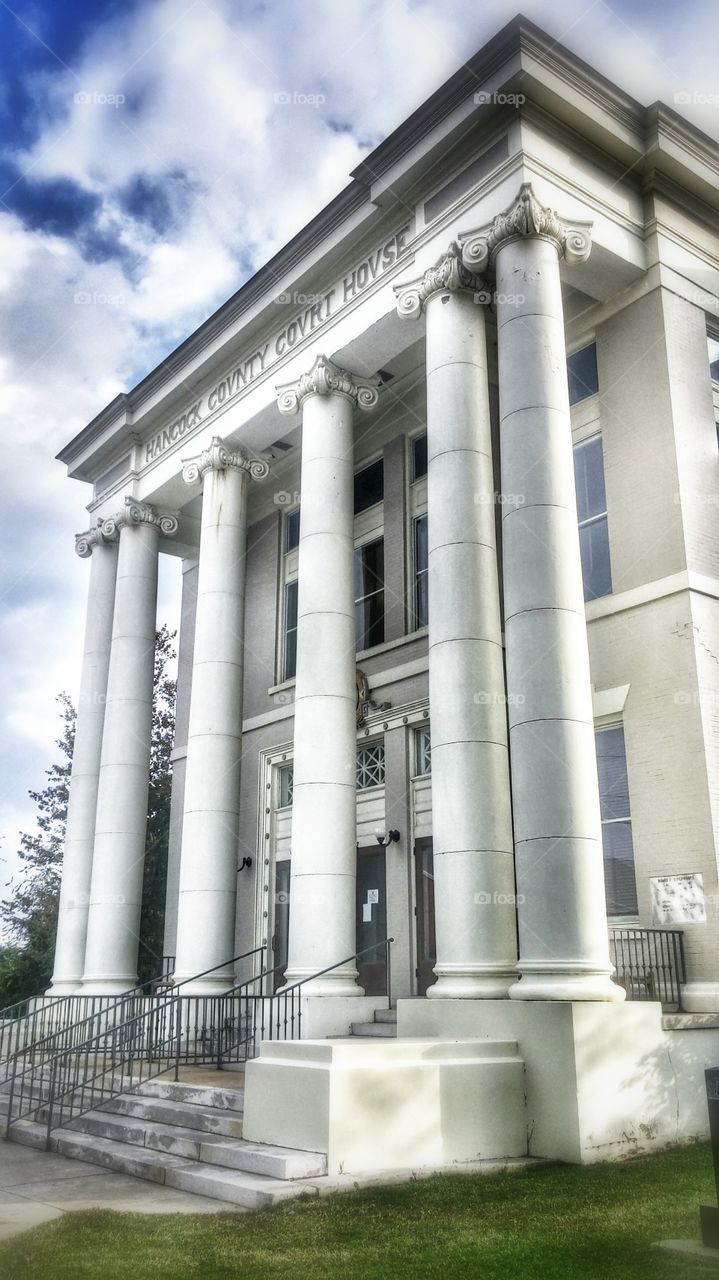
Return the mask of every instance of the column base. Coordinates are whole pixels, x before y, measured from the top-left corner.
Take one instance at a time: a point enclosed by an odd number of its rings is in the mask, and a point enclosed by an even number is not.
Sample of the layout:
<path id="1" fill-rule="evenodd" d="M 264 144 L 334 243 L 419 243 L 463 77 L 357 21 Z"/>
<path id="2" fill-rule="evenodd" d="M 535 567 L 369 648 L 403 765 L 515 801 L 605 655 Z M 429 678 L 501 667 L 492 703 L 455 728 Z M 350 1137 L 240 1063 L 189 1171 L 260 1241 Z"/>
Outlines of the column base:
<path id="1" fill-rule="evenodd" d="M 133 976 L 123 979 L 86 978 L 83 982 L 82 988 L 76 993 L 85 996 L 114 996 L 118 997 L 129 994 L 137 988 L 137 977 Z"/>
<path id="2" fill-rule="evenodd" d="M 357 972 L 355 969 L 329 973 L 315 978 L 312 970 L 302 970 L 286 971 L 284 984 L 277 994 L 281 995 L 301 981 L 303 986 L 295 992 L 295 996 L 322 997 L 365 997 L 364 989 L 356 982 Z"/>
<path id="3" fill-rule="evenodd" d="M 619 1003 L 626 999 L 626 991 L 611 980 L 611 971 L 585 971 L 568 969 L 566 973 L 553 967 L 547 970 L 523 969 L 520 979 L 511 986 L 508 993 L 511 1000 L 573 1001 L 597 1001 Z"/>
<path id="4" fill-rule="evenodd" d="M 505 999 L 512 984 L 516 982 L 516 971 L 490 971 L 484 970 L 476 972 L 454 972 L 437 968 L 437 982 L 427 989 L 427 999 Z"/>
<path id="5" fill-rule="evenodd" d="M 701 1013 L 710 1013 L 719 1012 L 719 982 L 707 981 L 695 981 L 684 984 L 680 989 L 682 1011 Z"/>
<path id="6" fill-rule="evenodd" d="M 170 992 L 179 988 L 180 995 L 190 997 L 219 996 L 223 995 L 232 989 L 238 982 L 234 975 L 226 975 L 214 978 L 200 978 L 195 981 L 183 979 L 180 973 L 173 980 L 173 985 Z M 248 988 L 249 994 L 258 994 L 263 990 L 259 981 L 255 989 Z"/>
<path id="7" fill-rule="evenodd" d="M 46 990 L 45 995 L 50 998 L 56 998 L 83 993 L 82 981 L 81 977 L 76 979 L 61 979 L 54 983 Z"/>

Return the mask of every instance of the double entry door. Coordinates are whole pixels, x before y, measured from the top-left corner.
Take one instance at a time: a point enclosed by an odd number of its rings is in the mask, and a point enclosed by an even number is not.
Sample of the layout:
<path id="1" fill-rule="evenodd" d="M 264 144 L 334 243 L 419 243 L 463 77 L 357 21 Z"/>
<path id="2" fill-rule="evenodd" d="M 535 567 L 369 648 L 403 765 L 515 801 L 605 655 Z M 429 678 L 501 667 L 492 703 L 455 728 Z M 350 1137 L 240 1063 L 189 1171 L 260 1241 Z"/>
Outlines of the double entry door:
<path id="1" fill-rule="evenodd" d="M 364 953 L 357 959 L 358 981 L 368 995 L 387 994 L 386 949 L 382 944 L 387 935 L 386 881 L 386 849 L 376 845 L 357 848 L 356 907 L 356 951 Z M 277 968 L 274 978 L 274 991 L 284 985 L 284 975 L 287 964 L 290 909 L 290 858 L 284 858 L 275 862 L 274 929 L 272 940 L 273 968 Z"/>

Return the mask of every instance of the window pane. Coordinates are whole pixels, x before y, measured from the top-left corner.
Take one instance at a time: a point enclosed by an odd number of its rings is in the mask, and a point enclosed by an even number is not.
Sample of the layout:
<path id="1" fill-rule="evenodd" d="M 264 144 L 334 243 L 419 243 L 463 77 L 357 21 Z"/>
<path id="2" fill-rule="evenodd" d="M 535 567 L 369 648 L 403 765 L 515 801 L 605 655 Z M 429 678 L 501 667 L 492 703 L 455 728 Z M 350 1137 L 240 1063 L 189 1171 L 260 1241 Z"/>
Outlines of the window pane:
<path id="1" fill-rule="evenodd" d="M 630 812 L 630 807 L 624 734 L 622 725 L 596 731 L 596 743 L 601 811 L 602 819 L 628 818 Z"/>
<path id="2" fill-rule="evenodd" d="M 293 799 L 293 766 L 282 766 L 279 771 L 279 788 L 278 807 L 283 808 L 292 805 Z"/>
<path id="3" fill-rule="evenodd" d="M 612 593 L 612 587 L 607 518 L 605 517 L 592 523 L 580 528 L 580 545 L 585 601 L 596 599 Z"/>
<path id="4" fill-rule="evenodd" d="M 384 592 L 381 591 L 356 603 L 356 651 L 367 649 L 384 642 Z"/>
<path id="5" fill-rule="evenodd" d="M 577 444 L 574 449 L 574 464 L 579 522 L 606 513 L 607 508 L 603 461 L 603 449 L 601 437 L 597 436 L 584 443 Z"/>
<path id="6" fill-rule="evenodd" d="M 427 474 L 427 435 L 425 434 L 414 439 L 412 443 L 412 458 L 413 462 L 412 471 L 413 482 Z"/>
<path id="7" fill-rule="evenodd" d="M 362 790 L 381 785 L 385 783 L 385 753 L 384 742 L 357 749 L 356 784 L 358 789 Z"/>
<path id="8" fill-rule="evenodd" d="M 286 551 L 290 551 L 297 547 L 299 542 L 300 513 L 299 509 L 288 514 L 286 518 L 286 542 L 285 547 Z"/>
<path id="9" fill-rule="evenodd" d="M 383 500 L 383 459 L 379 460 L 355 474 L 354 479 L 354 512 L 357 514 L 369 508 Z"/>
<path id="10" fill-rule="evenodd" d="M 431 750 L 430 731 L 428 727 L 423 727 L 415 731 L 415 739 L 416 771 L 417 775 L 427 775 L 431 773 Z"/>
<path id="11" fill-rule="evenodd" d="M 608 915 L 635 915 L 638 911 L 631 826 L 629 822 L 615 823 L 605 823 L 602 828 L 603 836 L 604 866 Z"/>
<path id="12" fill-rule="evenodd" d="M 415 624 L 417 628 L 428 625 L 428 575 L 427 571 L 428 561 L 427 526 L 427 516 L 423 515 L 414 521 L 415 533 Z"/>
<path id="13" fill-rule="evenodd" d="M 383 564 L 384 546 L 384 540 L 380 538 L 355 549 L 355 599 L 359 600 L 373 592 L 382 588 L 384 568 Z"/>
<path id="14" fill-rule="evenodd" d="M 719 381 L 719 338 L 712 335 L 708 335 L 707 342 L 711 376 L 713 380 Z"/>
<path id="15" fill-rule="evenodd" d="M 297 599 L 298 585 L 295 581 L 285 585 L 284 636 L 284 646 L 283 679 L 292 679 L 296 674 L 297 632 Z"/>
<path id="16" fill-rule="evenodd" d="M 575 404 L 598 391 L 598 375 L 596 357 L 596 344 L 592 344 L 568 356 L 567 365 L 570 404 Z"/>

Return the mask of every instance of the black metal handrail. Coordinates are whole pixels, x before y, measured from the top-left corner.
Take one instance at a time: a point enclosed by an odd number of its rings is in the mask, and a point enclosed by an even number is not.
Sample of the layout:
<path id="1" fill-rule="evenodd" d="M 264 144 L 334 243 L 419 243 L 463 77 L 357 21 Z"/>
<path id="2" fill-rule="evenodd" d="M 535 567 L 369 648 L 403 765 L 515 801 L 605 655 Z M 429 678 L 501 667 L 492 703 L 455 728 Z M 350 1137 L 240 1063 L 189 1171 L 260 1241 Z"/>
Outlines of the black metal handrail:
<path id="1" fill-rule="evenodd" d="M 625 989 L 628 1001 L 659 1001 L 664 1007 L 681 1009 L 681 987 L 686 981 L 686 965 L 682 930 L 625 926 L 614 926 L 609 932 L 611 958 L 615 967 L 615 981 Z"/>
<path id="2" fill-rule="evenodd" d="M 153 1003 L 147 1009 L 135 1007 L 148 998 L 143 992 L 148 983 L 130 992 L 112 1003 L 102 1005 L 71 1025 L 59 1025 L 48 1035 L 28 1046 L 20 1046 L 12 1056 L 6 1078 L 10 1080 L 7 1123 L 7 1133 L 15 1122 L 38 1110 L 37 1096 L 45 1088 L 44 1073 L 55 1057 L 70 1054 L 82 1055 L 89 1053 L 87 1046 L 105 1035 L 114 1036 L 119 1048 L 135 1057 L 135 1035 L 129 1035 L 128 1028 L 136 1026 L 143 1017 L 152 1018 L 165 1005 Z M 187 985 L 265 951 L 263 945 L 234 957 L 173 985 L 167 997 L 169 1001 L 193 999 L 177 994 Z M 197 1003 L 215 1000 L 213 996 L 194 998 Z M 107 997 L 85 997 L 89 1000 L 106 1000 Z"/>
<path id="3" fill-rule="evenodd" d="M 242 1038 L 218 1051 L 216 1063 L 219 1070 L 227 1054 L 237 1054 L 239 1049 L 244 1048 L 244 1059 L 255 1055 L 258 1039 L 301 1039 L 301 989 L 317 979 L 383 947 L 385 951 L 388 1008 L 391 1008 L 391 947 L 395 938 L 389 937 L 363 949 L 324 969 L 272 993 L 250 992 L 249 987 L 259 982 L 264 982 L 282 972 L 284 966 L 278 966 L 267 973 L 259 974 L 224 993 L 222 999 L 240 999 L 239 1025 L 245 1030 Z"/>

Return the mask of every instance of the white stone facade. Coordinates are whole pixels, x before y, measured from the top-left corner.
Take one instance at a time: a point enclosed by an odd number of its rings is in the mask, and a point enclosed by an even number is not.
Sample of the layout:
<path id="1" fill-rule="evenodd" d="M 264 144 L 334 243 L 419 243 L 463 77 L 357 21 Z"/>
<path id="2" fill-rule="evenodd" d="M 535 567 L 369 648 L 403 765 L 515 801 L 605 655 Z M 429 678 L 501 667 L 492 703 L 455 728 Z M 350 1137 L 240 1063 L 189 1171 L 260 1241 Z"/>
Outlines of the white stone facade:
<path id="1" fill-rule="evenodd" d="M 274 262 L 272 276 L 252 279 L 161 368 L 106 408 L 61 454 L 72 476 L 94 484 L 89 531 L 77 548 L 92 559 L 87 631 L 53 993 L 125 991 L 135 983 L 158 553 L 183 558 L 183 605 L 165 949 L 183 980 L 273 940 L 290 983 L 346 962 L 314 982 L 313 994 L 339 1001 L 380 994 L 383 978 L 378 955 L 357 965 L 351 954 L 392 936 L 392 991 L 401 997 L 617 1002 L 625 993 L 611 978 L 610 926 L 655 927 L 664 877 L 695 877 L 702 901 L 681 923 L 687 966 L 683 1009 L 719 1013 L 719 386 L 711 380 L 706 334 L 719 329 L 719 249 L 708 216 L 716 208 L 719 148 L 667 108 L 647 110 L 553 44 L 520 20 L 477 55 L 474 66 L 360 164 L 349 187 Z M 630 811 L 600 807 L 594 730 L 623 727 Z M 637 906 L 607 917 L 602 848 L 630 832 Z M 571 446 L 601 440 L 606 509 L 578 510 Z M 607 536 L 612 588 L 584 601 L 578 520 L 587 555 Z M 566 359 L 594 347 L 598 380 L 569 403 Z M 364 496 L 356 475 L 382 460 L 382 487 Z M 368 679 L 369 702 L 357 724 L 356 668 Z M 210 993 L 233 981 L 231 965 L 196 987 Z M 523 103 L 509 106 L 505 97 L 521 72 Z M 375 832 L 400 832 L 380 853 Z M 434 883 L 428 884 L 428 839 L 433 838 Z M 356 651 L 356 615 L 369 642 Z M 431 775 L 422 732 L 431 732 Z"/>

